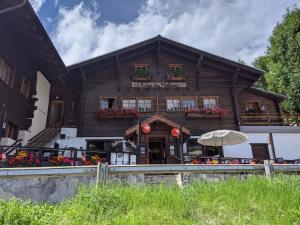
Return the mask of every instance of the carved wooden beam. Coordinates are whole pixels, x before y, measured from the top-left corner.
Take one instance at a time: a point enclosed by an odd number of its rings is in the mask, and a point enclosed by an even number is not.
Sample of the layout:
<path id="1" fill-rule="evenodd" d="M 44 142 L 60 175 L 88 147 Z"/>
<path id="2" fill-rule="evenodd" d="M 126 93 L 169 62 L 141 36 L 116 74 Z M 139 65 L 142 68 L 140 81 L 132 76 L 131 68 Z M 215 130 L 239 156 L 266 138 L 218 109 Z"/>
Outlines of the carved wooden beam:
<path id="1" fill-rule="evenodd" d="M 231 82 L 230 92 L 231 94 L 232 104 L 234 116 L 235 124 L 237 130 L 240 130 L 240 122 L 239 105 L 237 99 L 237 94 L 235 85 L 238 77 L 239 76 L 240 68 L 238 67 L 232 77 Z"/>
<path id="2" fill-rule="evenodd" d="M 86 83 L 87 79 L 86 75 L 82 67 L 80 67 L 80 75 L 83 83 Z"/>
<path id="3" fill-rule="evenodd" d="M 161 42 L 159 38 L 157 42 L 156 58 L 157 75 L 161 74 L 160 73 L 160 62 L 159 64 L 160 58 L 161 46 Z"/>
<path id="4" fill-rule="evenodd" d="M 196 66 L 196 87 L 198 91 L 200 88 L 200 77 L 199 79 L 200 67 L 202 66 L 202 62 L 204 57 L 203 54 L 201 54 L 197 61 Z"/>
<path id="5" fill-rule="evenodd" d="M 115 74 L 117 81 L 117 90 L 119 91 L 121 90 L 120 79 L 120 62 L 119 55 L 116 55 L 115 59 L 116 61 L 116 70 Z"/>

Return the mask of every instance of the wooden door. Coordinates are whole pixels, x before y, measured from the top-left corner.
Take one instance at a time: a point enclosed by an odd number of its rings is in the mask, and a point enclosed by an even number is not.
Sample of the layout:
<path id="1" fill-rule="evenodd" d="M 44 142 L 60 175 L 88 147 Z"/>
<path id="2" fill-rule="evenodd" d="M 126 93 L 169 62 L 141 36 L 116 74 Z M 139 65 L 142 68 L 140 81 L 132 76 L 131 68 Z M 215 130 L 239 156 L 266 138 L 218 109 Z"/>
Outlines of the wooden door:
<path id="1" fill-rule="evenodd" d="M 262 144 L 251 144 L 251 145 L 253 156 L 254 159 L 265 160 L 270 159 L 269 151 L 268 146 L 269 145 L 264 143 Z"/>
<path id="2" fill-rule="evenodd" d="M 60 127 L 62 125 L 64 116 L 64 101 L 60 100 L 53 100 L 51 103 L 50 113 L 49 122 L 49 126 L 52 127 Z"/>

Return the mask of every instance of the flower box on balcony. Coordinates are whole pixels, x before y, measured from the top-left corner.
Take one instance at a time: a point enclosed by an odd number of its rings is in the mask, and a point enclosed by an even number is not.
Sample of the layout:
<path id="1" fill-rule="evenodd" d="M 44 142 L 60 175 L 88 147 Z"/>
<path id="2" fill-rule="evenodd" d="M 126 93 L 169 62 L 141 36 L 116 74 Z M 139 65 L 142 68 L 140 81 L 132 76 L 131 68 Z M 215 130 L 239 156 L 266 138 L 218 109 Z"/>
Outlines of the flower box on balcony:
<path id="1" fill-rule="evenodd" d="M 96 118 L 99 119 L 132 119 L 137 117 L 138 115 L 137 111 L 136 110 L 126 109 L 122 109 L 112 108 L 110 109 L 100 109 L 99 112 L 96 113 Z"/>
<path id="2" fill-rule="evenodd" d="M 181 71 L 170 71 L 167 76 L 167 80 L 170 81 L 183 81 L 185 80 L 185 76 L 183 72 L 184 71 L 179 70 Z"/>
<path id="3" fill-rule="evenodd" d="M 187 118 L 193 119 L 197 119 L 212 118 L 221 118 L 221 116 L 217 114 L 208 114 L 198 113 L 194 113 L 190 112 L 192 113 L 187 112 L 186 115 Z"/>
<path id="4" fill-rule="evenodd" d="M 219 108 L 209 109 L 211 108 L 206 109 L 202 109 L 194 108 L 195 109 L 191 109 L 186 112 L 186 117 L 190 119 L 198 119 L 215 118 L 221 118 L 225 116 L 227 112 L 226 111 L 226 110 Z"/>
<path id="5" fill-rule="evenodd" d="M 132 77 L 134 81 L 148 81 L 152 80 L 152 78 L 150 74 L 147 70 L 135 70 Z"/>

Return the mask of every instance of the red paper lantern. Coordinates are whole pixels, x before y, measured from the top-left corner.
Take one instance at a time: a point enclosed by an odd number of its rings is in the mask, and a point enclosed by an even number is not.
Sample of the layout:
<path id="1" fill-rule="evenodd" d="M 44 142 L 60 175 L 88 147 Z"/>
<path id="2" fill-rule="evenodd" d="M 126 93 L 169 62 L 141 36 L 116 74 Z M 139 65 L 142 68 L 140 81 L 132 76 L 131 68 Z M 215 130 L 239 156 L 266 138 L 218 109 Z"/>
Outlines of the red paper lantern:
<path id="1" fill-rule="evenodd" d="M 146 134 L 150 133 L 151 131 L 151 127 L 147 124 L 146 124 L 142 126 L 142 132 Z"/>
<path id="2" fill-rule="evenodd" d="M 174 128 L 171 130 L 171 134 L 173 137 L 177 137 L 178 138 L 180 134 L 180 130 L 178 128 Z"/>

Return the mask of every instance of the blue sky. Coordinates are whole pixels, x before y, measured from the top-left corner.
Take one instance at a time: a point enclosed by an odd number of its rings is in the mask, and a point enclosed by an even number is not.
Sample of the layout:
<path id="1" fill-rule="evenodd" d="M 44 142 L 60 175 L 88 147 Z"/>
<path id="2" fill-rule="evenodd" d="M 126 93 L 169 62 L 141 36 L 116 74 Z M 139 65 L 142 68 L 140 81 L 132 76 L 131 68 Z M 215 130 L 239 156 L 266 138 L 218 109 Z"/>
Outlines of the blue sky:
<path id="1" fill-rule="evenodd" d="M 250 65 L 256 57 L 263 54 L 267 47 L 269 38 L 275 25 L 280 21 L 288 8 L 299 6 L 298 1 L 294 0 L 180 0 L 29 0 L 34 8 L 65 63 L 68 65 L 94 57 L 150 38 L 160 34 L 166 37 L 203 50 L 234 60 L 242 59 Z"/>

